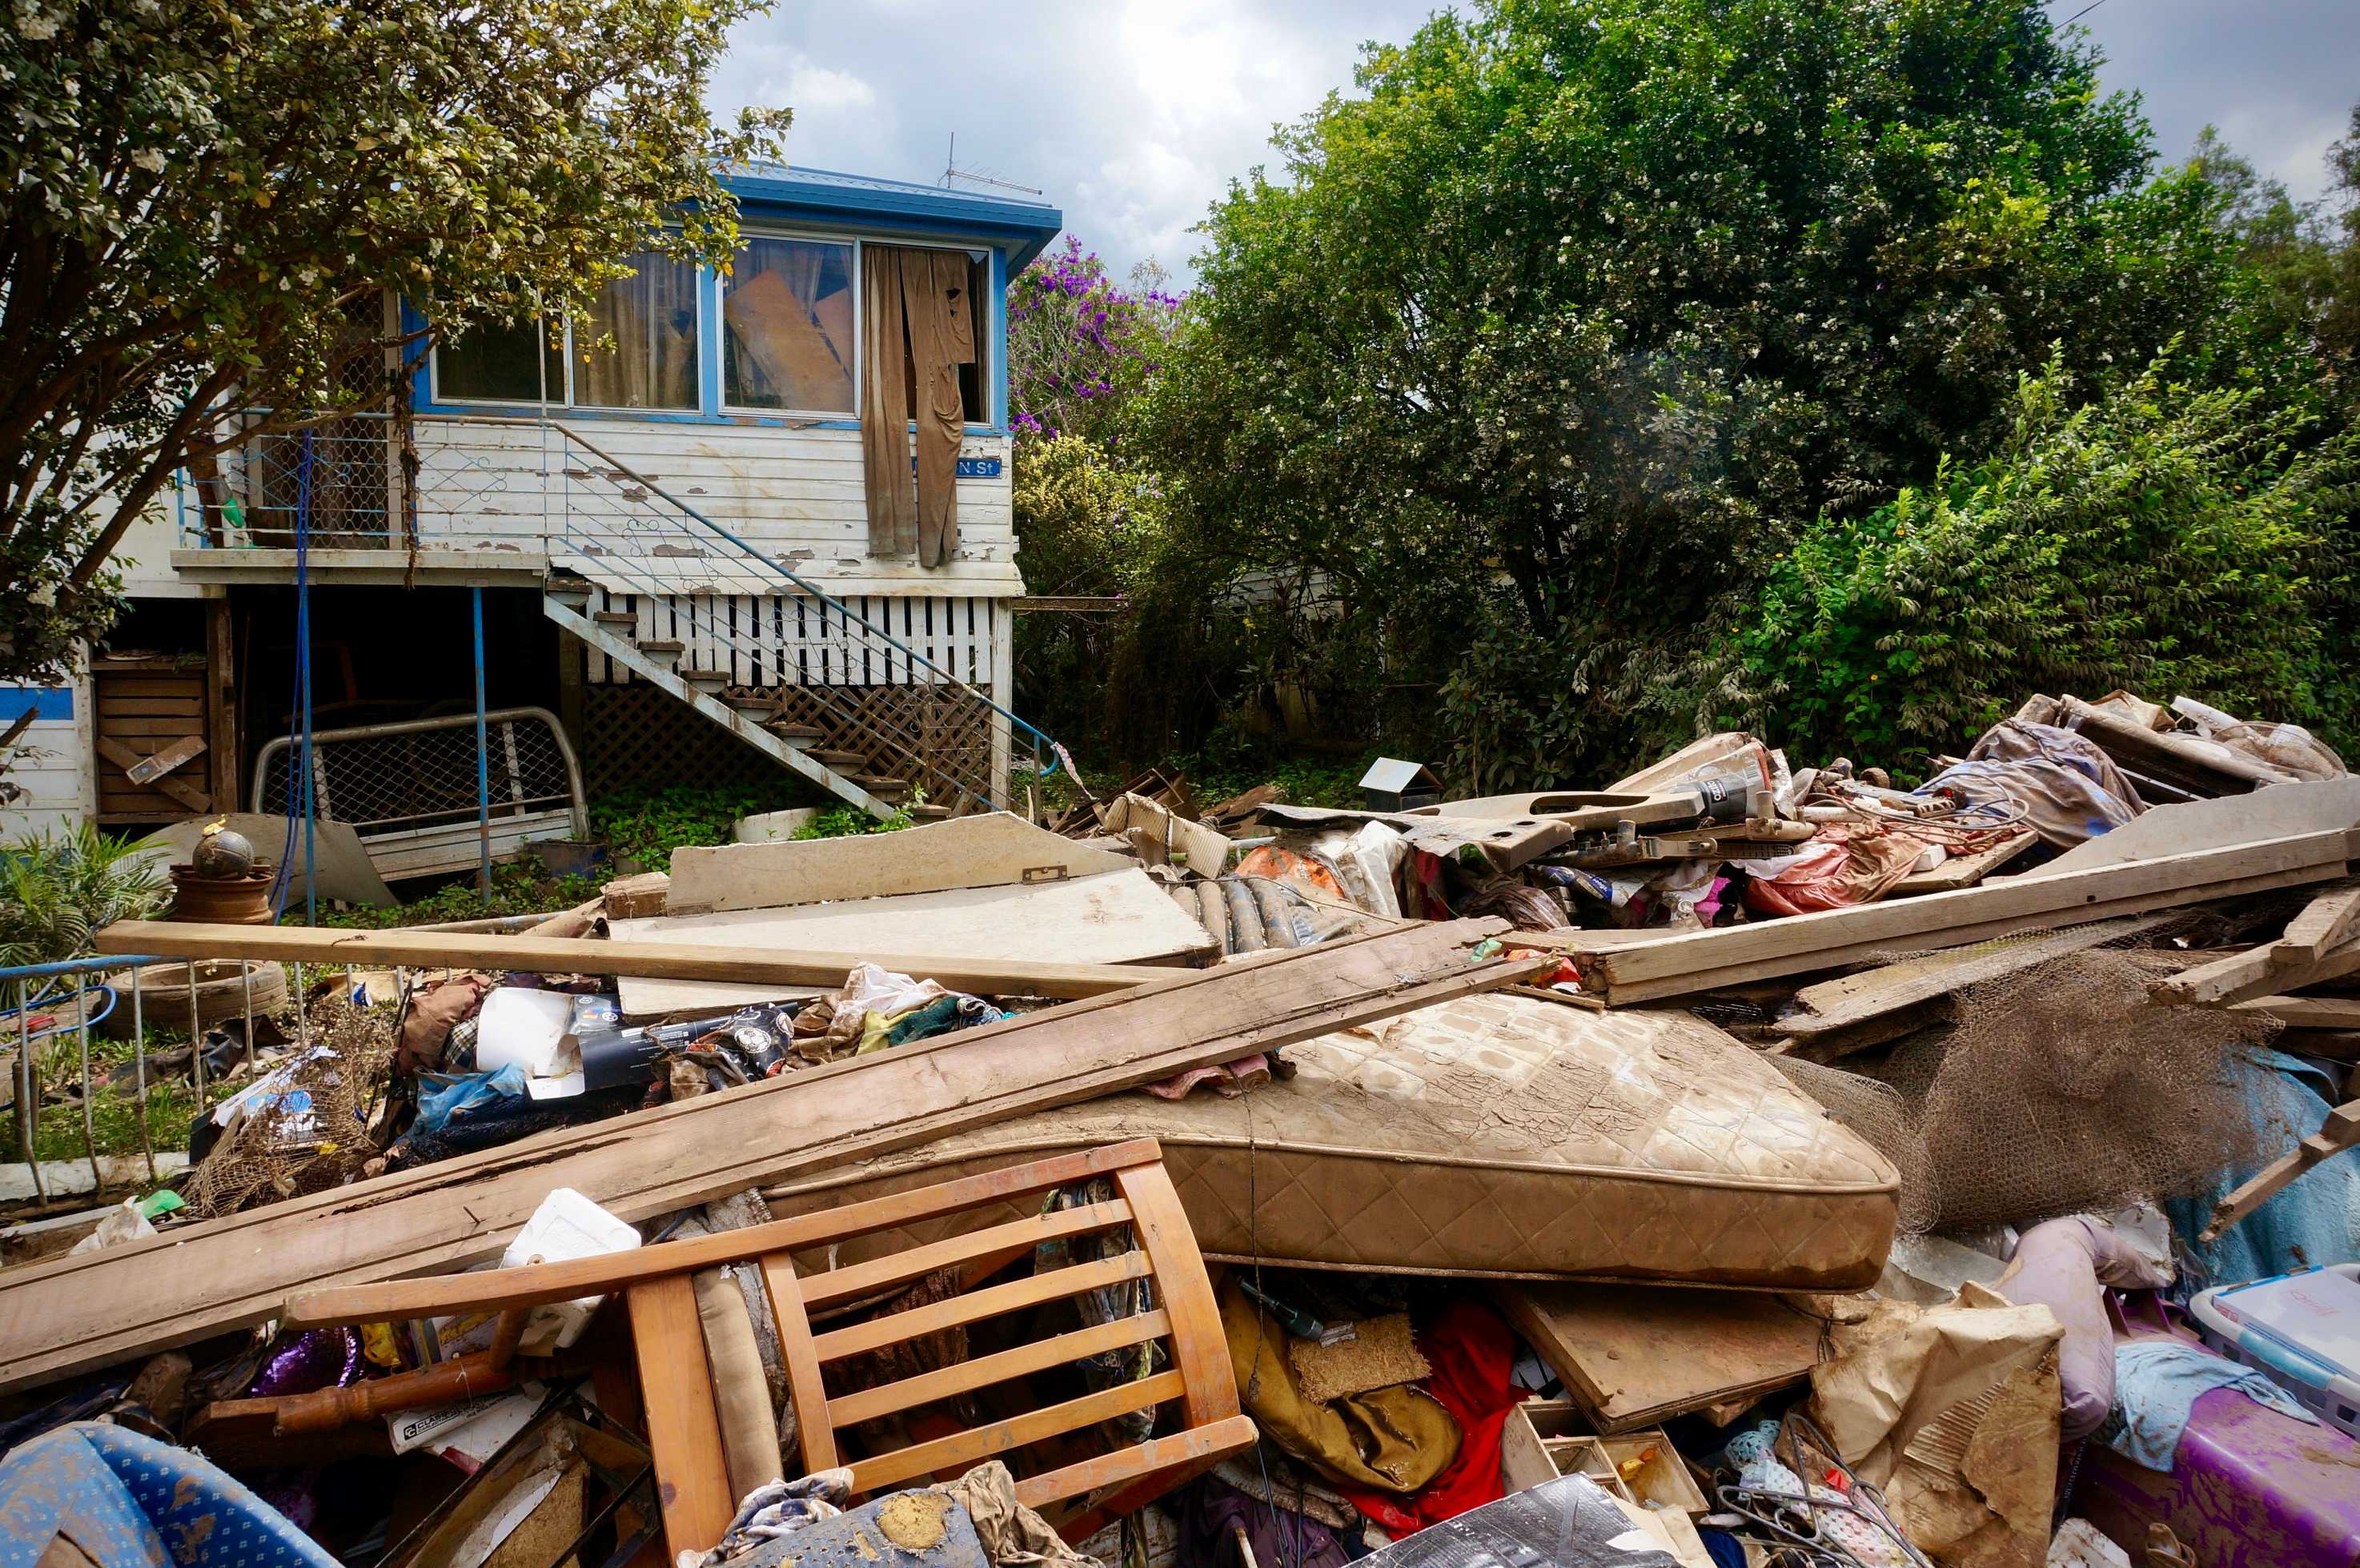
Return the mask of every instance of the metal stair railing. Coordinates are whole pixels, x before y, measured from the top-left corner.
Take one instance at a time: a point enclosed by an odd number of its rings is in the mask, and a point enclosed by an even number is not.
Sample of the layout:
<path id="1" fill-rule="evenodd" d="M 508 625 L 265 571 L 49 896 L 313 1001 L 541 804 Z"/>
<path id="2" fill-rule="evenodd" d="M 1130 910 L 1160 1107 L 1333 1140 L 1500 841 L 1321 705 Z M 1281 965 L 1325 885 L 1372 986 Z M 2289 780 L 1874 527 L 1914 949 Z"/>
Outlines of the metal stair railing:
<path id="1" fill-rule="evenodd" d="M 936 776 L 948 780 L 964 799 L 988 810 L 999 804 L 987 780 L 978 780 L 956 769 L 948 758 L 928 749 L 923 735 L 903 716 L 863 709 L 838 688 L 823 683 L 793 682 L 795 687 L 847 727 L 881 736 Z M 632 556 L 593 550 L 570 539 L 552 539 L 552 565 L 575 557 L 582 568 L 613 575 L 632 593 L 657 597 L 682 593 L 683 583 L 668 571 L 660 577 L 652 570 L 633 564 Z M 781 649 L 754 643 L 716 624 L 707 624 L 698 640 L 722 647 L 754 671 L 781 659 Z M 870 758 L 873 765 L 883 768 L 890 759 Z"/>
<path id="2" fill-rule="evenodd" d="M 1061 760 L 1065 754 L 1049 735 L 1001 705 L 960 673 L 945 668 L 642 474 L 623 463 L 560 421 L 548 421 L 548 428 L 595 461 L 585 467 L 564 463 L 563 538 L 551 539 L 575 550 L 593 567 L 653 584 L 645 591 L 658 594 L 699 591 L 688 563 L 699 563 L 705 592 L 716 594 L 774 595 L 784 586 L 836 616 L 838 626 L 857 632 L 856 644 L 890 673 L 897 665 L 917 684 L 946 686 L 1029 739 L 1037 771 L 1043 748 Z M 802 691 L 845 723 L 882 733 L 986 807 L 1004 805 L 1005 780 L 978 782 L 960 777 L 928 757 L 923 736 L 907 721 L 887 722 L 826 684 L 799 682 Z M 748 647 L 716 626 L 704 634 L 755 659 L 767 658 L 771 650 Z M 635 578 L 621 559 L 634 555 L 662 560 L 661 574 L 644 569 Z M 921 670 L 935 679 L 915 681 Z"/>

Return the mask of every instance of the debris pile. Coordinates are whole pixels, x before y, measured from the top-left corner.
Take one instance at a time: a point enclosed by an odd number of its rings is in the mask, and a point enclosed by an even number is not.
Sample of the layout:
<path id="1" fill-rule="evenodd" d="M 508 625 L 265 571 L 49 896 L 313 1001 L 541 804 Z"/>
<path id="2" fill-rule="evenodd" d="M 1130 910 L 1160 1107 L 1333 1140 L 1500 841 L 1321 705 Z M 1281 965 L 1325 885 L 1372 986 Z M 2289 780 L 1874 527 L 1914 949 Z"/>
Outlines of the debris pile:
<path id="1" fill-rule="evenodd" d="M 1603 789 L 1457 800 L 1414 761 L 1379 762 L 1354 810 L 1292 804 L 1272 785 L 1205 808 L 1185 779 L 1151 771 L 1048 825 L 988 813 L 869 837 L 695 848 L 527 931 L 335 931 L 172 921 L 107 928 L 103 952 L 288 965 L 303 1017 L 209 1119 L 182 1203 L 126 1210 L 71 1254 L 0 1271 L 0 1524 L 11 1548 L 178 1552 L 188 1497 L 295 1562 L 446 1563 L 1275 1563 L 1951 1565 L 2360 1561 L 2360 781 L 2303 730 L 2122 693 L 2033 700 L 1908 782 L 1871 760 L 1793 761 L 1753 735 L 1711 735 Z M 158 1465 L 184 1477 L 169 1500 L 126 1479 Z"/>

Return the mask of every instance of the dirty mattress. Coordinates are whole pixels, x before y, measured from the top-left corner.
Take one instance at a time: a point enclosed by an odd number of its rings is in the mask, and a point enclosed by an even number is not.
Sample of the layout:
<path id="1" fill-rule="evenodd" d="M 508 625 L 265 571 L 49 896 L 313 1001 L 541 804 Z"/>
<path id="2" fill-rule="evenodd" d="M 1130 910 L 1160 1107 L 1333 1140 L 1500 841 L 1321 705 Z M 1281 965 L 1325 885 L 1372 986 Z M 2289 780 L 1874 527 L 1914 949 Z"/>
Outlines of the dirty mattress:
<path id="1" fill-rule="evenodd" d="M 1899 1176 L 1889 1162 L 1743 1045 L 1684 1011 L 1635 1009 L 1594 1013 L 1537 998 L 1490 993 L 1285 1048 L 1295 1073 L 1232 1099 L 1200 1092 L 1175 1103 L 1134 1092 L 1003 1123 L 767 1190 L 781 1217 L 1062 1151 L 1147 1136 L 1158 1138 L 1201 1247 L 1211 1258 L 1331 1269 L 1688 1281 L 1771 1289 L 1852 1290 L 1874 1283 L 1895 1235 Z M 800 1258 L 804 1271 L 855 1262 L 868 1254 L 850 1243 L 831 1258 Z"/>

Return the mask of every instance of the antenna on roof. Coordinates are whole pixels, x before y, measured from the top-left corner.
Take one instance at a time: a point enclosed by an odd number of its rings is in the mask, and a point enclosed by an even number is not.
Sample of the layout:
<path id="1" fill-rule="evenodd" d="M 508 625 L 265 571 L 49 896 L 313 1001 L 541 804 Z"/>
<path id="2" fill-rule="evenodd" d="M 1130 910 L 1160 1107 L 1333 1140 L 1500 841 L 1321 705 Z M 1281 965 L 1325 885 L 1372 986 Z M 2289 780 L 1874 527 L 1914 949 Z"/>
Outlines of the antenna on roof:
<path id="1" fill-rule="evenodd" d="M 945 189 L 955 189 L 954 180 L 995 187 L 1037 196 L 1044 194 L 1040 189 L 1027 186 L 986 172 L 960 169 L 956 165 L 956 133 L 951 136 L 945 167 L 939 183 Z"/>

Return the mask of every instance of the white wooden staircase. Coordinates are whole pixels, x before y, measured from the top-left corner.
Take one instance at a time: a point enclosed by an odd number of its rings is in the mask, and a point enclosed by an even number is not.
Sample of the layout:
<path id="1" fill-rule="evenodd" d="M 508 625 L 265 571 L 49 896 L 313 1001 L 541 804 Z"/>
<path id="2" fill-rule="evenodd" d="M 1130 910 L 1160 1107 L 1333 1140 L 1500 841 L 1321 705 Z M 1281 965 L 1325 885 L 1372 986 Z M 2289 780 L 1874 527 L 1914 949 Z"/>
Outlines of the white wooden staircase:
<path id="1" fill-rule="evenodd" d="M 1062 757 L 1054 743 L 961 676 L 869 621 L 780 562 L 602 452 L 561 422 L 557 432 L 594 461 L 569 465 L 564 535 L 549 539 L 551 564 L 542 596 L 543 615 L 580 643 L 841 800 L 876 815 L 942 816 L 1008 806 L 1005 768 L 928 751 L 928 731 L 907 719 L 881 718 L 844 684 L 811 683 L 784 688 L 801 698 L 802 718 L 789 723 L 778 700 L 733 682 L 733 671 L 755 670 L 779 655 L 724 627 L 700 626 L 695 651 L 724 667 L 698 667 L 682 643 L 644 634 L 639 615 L 593 603 L 698 593 L 784 597 L 814 609 L 828 627 L 834 658 L 850 658 L 853 670 L 886 670 L 923 691 L 932 708 L 957 713 L 970 733 L 996 733 L 995 760 L 1017 731 Z M 913 781 L 923 779 L 928 798 L 913 800 Z"/>

